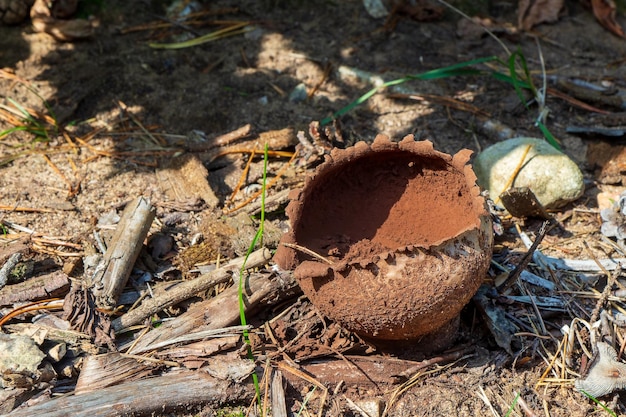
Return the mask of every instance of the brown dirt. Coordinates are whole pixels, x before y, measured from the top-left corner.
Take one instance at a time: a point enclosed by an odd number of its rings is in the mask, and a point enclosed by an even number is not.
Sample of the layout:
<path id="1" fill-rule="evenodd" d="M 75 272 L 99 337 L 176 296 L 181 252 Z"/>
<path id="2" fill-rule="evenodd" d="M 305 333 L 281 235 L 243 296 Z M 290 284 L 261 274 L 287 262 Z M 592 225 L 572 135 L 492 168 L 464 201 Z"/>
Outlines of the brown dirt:
<path id="1" fill-rule="evenodd" d="M 0 92 L 4 106 L 9 97 L 22 105 L 46 113 L 43 98 L 71 138 L 83 137 L 89 145 L 69 144 L 63 136 L 52 135 L 49 141 L 34 140 L 32 135 L 20 131 L 0 141 L 0 206 L 46 209 L 38 213 L 2 209 L 0 220 L 31 228 L 39 235 L 63 239 L 77 245 L 70 250 L 82 255 L 96 251 L 92 233 L 98 220 L 139 195 L 149 196 L 159 211 L 152 232 L 175 237 L 175 245 L 152 266 L 164 278 L 180 277 L 180 271 L 162 272 L 177 254 L 188 248 L 198 231 L 219 228 L 206 225 L 219 220 L 221 212 L 169 201 L 155 173 L 185 144 L 205 135 L 210 139 L 252 122 L 257 133 L 288 128 L 306 131 L 310 122 L 333 114 L 372 87 L 361 79 L 341 75 L 340 66 L 348 66 L 393 79 L 492 55 L 505 56 L 499 44 L 489 37 L 461 38 L 456 36 L 458 17 L 450 11 L 434 22 L 418 22 L 402 15 L 393 28 L 366 14 L 361 1 L 215 1 L 203 5 L 212 9 L 237 7 L 239 11 L 217 14 L 216 19 L 253 20 L 256 30 L 189 49 L 155 50 L 148 43 L 166 41 L 185 34 L 179 29 L 125 31 L 164 16 L 164 2 L 108 2 L 98 13 L 101 23 L 93 40 L 62 44 L 44 34 L 34 33 L 29 24 L 0 28 L 0 68 L 8 68 L 22 81 L 1 77 Z M 505 415 L 518 394 L 537 415 L 582 417 L 603 410 L 572 389 L 574 375 L 567 374 L 568 381 L 536 386 L 561 338 L 559 327 L 589 310 L 589 300 L 570 299 L 571 310 L 555 313 L 547 323 L 551 339 L 516 336 L 519 348 L 513 358 L 500 349 L 471 305 L 463 311 L 458 343 L 470 352 L 447 368 L 438 368 L 416 380 L 389 413 L 394 416 L 439 415 L 478 416 Z M 421 100 L 400 99 L 378 94 L 340 119 L 344 145 L 371 140 L 380 132 L 397 139 L 409 134 L 433 141 L 437 150 L 453 154 L 464 148 L 477 151 L 499 140 L 480 131 L 480 120 L 472 113 L 444 106 L 435 97 L 452 97 L 478 108 L 525 136 L 541 136 L 535 125 L 536 106 L 526 110 L 510 85 L 482 75 L 406 83 L 408 90 L 423 95 Z M 569 13 L 554 24 L 534 28 L 536 37 L 524 34 L 504 35 L 502 39 L 512 51 L 519 46 L 533 71 L 540 72 L 540 53 L 550 74 L 612 83 L 624 89 L 626 42 L 606 32 L 578 2 L 568 2 Z M 591 113 L 549 95 L 549 128 L 585 171 L 588 182 L 586 196 L 556 215 L 564 228 L 552 231 L 542 245 L 545 253 L 570 257 L 606 257 L 616 254 L 599 240 L 594 166 L 586 161 L 587 145 L 604 139 L 573 136 L 565 131 L 570 124 L 595 122 Z M 376 364 L 359 368 L 346 356 L 344 374 L 324 382 L 333 394 L 326 405 L 327 415 L 358 415 L 344 399 L 390 399 L 390 391 L 415 374 L 394 378 L 385 369 L 385 360 L 421 361 L 422 357 L 405 346 L 398 352 L 375 355 Z M 299 328 L 303 315 L 296 315 L 281 328 L 276 342 L 285 344 L 303 332 L 302 358 L 330 351 L 363 354 L 371 349 L 364 343 L 311 314 L 314 325 Z M 210 186 L 223 205 L 241 176 L 247 158 L 236 156 L 208 163 Z M 507 233 L 496 240 L 496 259 L 514 265 L 524 251 L 514 233 Z M 515 3 L 494 2 L 478 11 L 502 22 L 516 22 Z M 287 407 L 297 413 L 311 385 L 291 376 Z M 56 266 L 71 263 L 71 256 L 37 251 L 35 271 L 51 267 L 42 260 L 52 259 Z M 270 194 L 300 184 L 306 169 L 290 169 Z M 167 134 L 157 148 L 128 118 L 129 113 L 154 133 Z M 258 186 L 263 164 L 255 161 L 244 183 L 251 190 Z M 300 82 L 315 94 L 302 101 L 291 101 L 288 96 Z M 533 311 L 511 301 L 506 312 L 524 321 Z M 285 219 L 280 210 L 270 213 L 276 227 L 285 231 Z M 626 415 L 626 401 L 616 397 L 613 407 L 618 415 Z M 274 158 L 268 167 L 271 177 L 285 164 L 283 159 Z M 515 221 L 531 233 L 538 229 L 537 221 Z M 312 414 L 318 411 L 320 395 L 314 395 L 307 406 Z M 233 247 L 219 247 L 214 253 L 233 255 Z M 564 273 L 554 280 L 560 286 L 572 278 Z M 382 375 L 374 384 L 366 377 L 367 373 Z M 315 340 L 328 348 L 311 349 Z M 329 327 L 331 336 L 325 342 L 322 335 Z M 297 345 L 286 353 L 297 357 Z M 525 415 L 518 405 L 512 415 Z M 0 131 L 10 126 L 0 121 Z M 508 232 L 514 221 L 504 223 Z M 332 69 L 325 80 L 326 65 Z M 198 28 L 203 33 L 216 29 Z M 241 192 L 234 202 L 242 202 Z"/>

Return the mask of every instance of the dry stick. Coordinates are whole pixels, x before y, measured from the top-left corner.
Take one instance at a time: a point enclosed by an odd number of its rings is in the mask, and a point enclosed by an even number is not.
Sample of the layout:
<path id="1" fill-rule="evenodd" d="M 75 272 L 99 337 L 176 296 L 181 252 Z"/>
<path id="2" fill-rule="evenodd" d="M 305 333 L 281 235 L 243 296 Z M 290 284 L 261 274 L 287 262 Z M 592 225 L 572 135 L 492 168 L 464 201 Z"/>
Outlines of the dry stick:
<path id="1" fill-rule="evenodd" d="M 121 101 L 116 102 L 121 108 L 129 117 L 143 132 L 145 134 L 150 138 L 154 145 L 160 146 L 164 146 L 165 144 L 163 141 L 158 139 L 147 130 L 143 125 L 129 110 L 125 103 Z"/>
<path id="2" fill-rule="evenodd" d="M 154 345 L 176 338 L 193 331 L 200 331 L 212 329 L 218 329 L 238 323 L 240 319 L 238 286 L 236 285 L 228 288 L 215 297 L 194 304 L 184 313 L 172 320 L 164 323 L 159 327 L 151 330 L 136 344 L 131 353 L 138 353 L 151 350 Z M 248 277 L 244 277 L 244 294 L 245 312 L 247 316 L 252 314 L 264 305 L 274 305 L 297 294 L 300 290 L 292 274 L 286 273 L 278 276 L 269 276 L 265 274 L 252 274 Z"/>
<path id="3" fill-rule="evenodd" d="M 63 308 L 63 300 L 59 298 L 53 298 L 35 302 L 22 306 L 16 308 L 2 317 L 0 320 L 0 328 L 7 322 L 11 319 L 22 314 L 30 311 L 49 310 L 57 310 Z"/>
<path id="4" fill-rule="evenodd" d="M 286 203 L 288 200 L 288 195 L 292 190 L 288 188 L 266 197 L 265 200 L 265 208 L 266 212 L 272 211 L 282 204 Z M 251 215 L 255 215 L 260 213 L 263 202 L 264 201 L 258 200 L 251 203 L 246 207 L 246 212 Z"/>
<path id="5" fill-rule="evenodd" d="M 330 265 L 333 265 L 333 262 L 311 250 L 305 247 L 295 244 L 284 242 L 283 241 L 282 245 L 286 247 L 300 251 L 309 255 Z"/>
<path id="6" fill-rule="evenodd" d="M 243 171 L 238 182 L 233 191 L 226 204 L 228 205 L 232 203 L 237 194 L 242 187 L 247 176 L 256 151 L 254 148 L 251 153 Z"/>
<path id="7" fill-rule="evenodd" d="M 78 193 L 78 189 L 77 189 L 76 185 L 69 181 L 68 179 L 63 173 L 50 159 L 47 155 L 43 154 L 41 155 L 48 164 L 61 178 L 68 186 L 69 190 L 68 192 L 68 196 L 72 197 Z"/>
<path id="8" fill-rule="evenodd" d="M 600 296 L 593 311 L 592 312 L 589 321 L 592 324 L 598 320 L 598 317 L 603 306 L 607 301 L 611 293 L 611 289 L 615 283 L 617 276 L 621 273 L 621 268 L 617 268 L 612 274 L 605 270 L 605 272 L 607 275 L 607 283 Z M 585 240 L 583 242 L 587 250 L 591 253 L 587 244 Z"/>
<path id="9" fill-rule="evenodd" d="M 0 205 L 0 210 L 6 211 L 17 212 L 33 212 L 38 213 L 36 212 L 42 213 L 51 212 L 55 212 L 59 211 L 55 209 L 39 208 L 22 207 L 18 206 L 8 206 Z"/>
<path id="10" fill-rule="evenodd" d="M 551 222 L 547 220 L 543 222 L 541 227 L 535 240 L 514 270 L 513 270 L 500 286 L 497 287 L 497 291 L 501 293 L 510 288 L 517 280 L 521 274 L 526 268 L 532 259 L 533 254 L 547 233 L 547 227 Z"/>
<path id="11" fill-rule="evenodd" d="M 332 66 L 330 63 L 326 63 L 325 68 L 324 66 L 322 77 L 307 94 L 307 98 L 309 99 L 314 96 L 319 89 L 329 77 L 332 70 Z"/>
<path id="12" fill-rule="evenodd" d="M 240 270 L 242 265 L 246 257 L 239 257 L 229 262 L 218 269 L 202 275 L 192 280 L 184 282 L 165 292 L 143 302 L 141 306 L 115 319 L 112 323 L 113 329 L 117 332 L 141 322 L 152 315 L 162 310 L 194 296 L 218 284 L 229 281 L 232 277 L 231 271 Z M 262 248 L 250 254 L 247 262 L 244 268 L 255 268 L 262 265 L 271 258 L 271 252 L 266 248 Z"/>
<path id="13" fill-rule="evenodd" d="M 266 187 L 265 187 L 257 192 L 245 201 L 230 210 L 226 211 L 226 214 L 230 214 L 244 207 L 259 196 L 263 191 L 268 189 L 275 184 L 282 175 L 295 159 L 298 154 L 297 151 L 293 153 L 281 152 L 285 154 L 290 154 L 291 157 L 289 161 L 277 172 L 275 177 L 267 183 Z M 275 151 L 274 154 L 280 154 L 280 151 Z M 270 154 L 268 151 L 268 155 Z"/>
<path id="14" fill-rule="evenodd" d="M 117 304 L 117 300 L 125 287 L 135 262 L 138 256 L 156 213 L 155 209 L 145 197 L 139 197 L 128 204 L 117 227 L 111 243 L 101 262 L 97 267 L 90 283 L 95 297 L 97 306 L 106 309 L 114 309 Z"/>
<path id="15" fill-rule="evenodd" d="M 54 272 L 34 277 L 16 284 L 8 285 L 0 290 L 0 305 L 10 305 L 15 303 L 45 299 L 53 297 L 60 297 L 65 296 L 70 287 L 70 280 L 68 276 L 60 270 Z"/>

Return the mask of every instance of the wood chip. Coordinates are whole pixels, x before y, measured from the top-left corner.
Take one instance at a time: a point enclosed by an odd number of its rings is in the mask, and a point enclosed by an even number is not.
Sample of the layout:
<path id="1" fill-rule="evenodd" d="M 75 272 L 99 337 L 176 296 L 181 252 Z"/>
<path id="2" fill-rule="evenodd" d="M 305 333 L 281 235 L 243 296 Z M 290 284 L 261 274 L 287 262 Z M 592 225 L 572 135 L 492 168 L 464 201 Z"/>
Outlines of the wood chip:
<path id="1" fill-rule="evenodd" d="M 171 201 L 175 201 L 182 203 L 200 198 L 211 208 L 218 206 L 219 200 L 211 188 L 208 182 L 209 173 L 198 157 L 192 154 L 187 154 L 174 158 L 162 169 L 157 171 L 156 175 L 162 190 Z"/>

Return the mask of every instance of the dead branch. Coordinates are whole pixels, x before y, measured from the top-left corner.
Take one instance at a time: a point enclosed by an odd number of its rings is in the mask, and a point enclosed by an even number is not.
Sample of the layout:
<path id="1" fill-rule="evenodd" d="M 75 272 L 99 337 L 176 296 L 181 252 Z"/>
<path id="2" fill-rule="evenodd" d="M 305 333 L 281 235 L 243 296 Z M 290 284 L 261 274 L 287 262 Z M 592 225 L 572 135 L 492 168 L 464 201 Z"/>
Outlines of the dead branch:
<path id="1" fill-rule="evenodd" d="M 238 296 L 238 286 L 234 285 L 215 297 L 205 301 L 194 304 L 187 312 L 151 331 L 138 341 L 131 353 L 138 353 L 152 350 L 152 346 L 170 339 L 179 337 L 187 333 L 211 329 L 217 329 L 236 324 L 240 319 Z M 279 275 L 263 273 L 256 273 L 245 277 L 243 293 L 245 308 L 245 313 L 248 317 L 261 307 L 275 304 L 291 297 L 299 292 L 299 288 L 291 273 L 286 273 Z"/>
<path id="2" fill-rule="evenodd" d="M 75 417 L 109 417 L 115 415 L 143 415 L 162 414 L 203 404 L 214 404 L 237 403 L 249 401 L 255 391 L 245 383 L 232 384 L 228 381 L 214 378 L 204 372 L 188 372 L 172 373 L 158 377 L 131 382 L 105 388 L 79 395 L 65 396 L 28 407 L 15 410 L 7 417 L 28 417 L 33 416 L 64 417 L 70 414 Z"/>
<path id="3" fill-rule="evenodd" d="M 137 309 L 133 310 L 114 320 L 112 324 L 115 331 L 118 332 L 123 329 L 141 322 L 152 315 L 162 310 L 194 296 L 218 284 L 229 281 L 232 277 L 232 272 L 240 269 L 246 257 L 240 257 L 233 260 L 216 270 L 200 276 L 192 280 L 183 282 L 169 290 L 143 302 Z M 251 253 L 246 263 L 245 268 L 255 268 L 262 265 L 271 258 L 271 253 L 267 248 L 263 248 Z"/>
<path id="4" fill-rule="evenodd" d="M 101 262 L 98 266 L 91 280 L 91 284 L 96 301 L 97 306 L 104 309 L 112 310 L 116 307 L 118 299 L 127 282 L 135 262 L 139 254 L 156 212 L 149 200 L 143 197 L 139 197 L 128 204 L 117 227 L 111 243 Z"/>

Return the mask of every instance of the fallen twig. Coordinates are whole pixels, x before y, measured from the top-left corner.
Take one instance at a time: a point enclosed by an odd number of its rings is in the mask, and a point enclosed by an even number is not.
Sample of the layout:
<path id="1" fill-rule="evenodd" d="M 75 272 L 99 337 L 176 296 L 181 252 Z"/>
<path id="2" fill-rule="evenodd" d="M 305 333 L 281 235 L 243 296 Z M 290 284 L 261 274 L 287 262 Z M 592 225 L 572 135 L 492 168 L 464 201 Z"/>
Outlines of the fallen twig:
<path id="1" fill-rule="evenodd" d="M 142 352 L 148 350 L 153 346 L 164 341 L 176 338 L 193 331 L 199 331 L 222 328 L 236 324 L 240 320 L 238 286 L 234 285 L 224 291 L 217 296 L 202 302 L 195 303 L 185 313 L 170 321 L 163 323 L 160 327 L 153 329 L 137 342 L 131 353 Z M 244 290 L 245 315 L 253 314 L 256 309 L 263 305 L 273 305 L 298 293 L 299 288 L 291 273 L 272 275 L 265 273 L 256 273 L 244 278 Z"/>
<path id="2" fill-rule="evenodd" d="M 131 272 L 156 213 L 155 209 L 145 197 L 138 197 L 132 202 L 128 204 L 122 215 L 112 240 L 101 262 L 97 267 L 90 282 L 98 307 L 113 310 L 117 304 L 117 300 L 126 284 Z"/>
<path id="3" fill-rule="evenodd" d="M 514 270 L 508 276 L 503 283 L 498 286 L 497 290 L 501 293 L 505 291 L 512 286 L 516 282 L 519 277 L 521 273 L 527 266 L 530 262 L 537 248 L 545 236 L 547 232 L 547 228 L 550 222 L 545 220 L 541 227 L 535 240 Z"/>
<path id="4" fill-rule="evenodd" d="M 146 300 L 137 308 L 112 321 L 113 328 L 117 332 L 122 331 L 123 329 L 141 322 L 152 315 L 162 310 L 200 293 L 218 284 L 229 281 L 232 277 L 232 271 L 240 270 L 244 261 L 244 256 L 233 260 L 222 266 L 218 269 L 209 273 L 200 276 L 192 280 L 184 282 L 163 293 L 157 295 L 153 298 Z M 250 255 L 244 268 L 255 268 L 262 265 L 271 258 L 270 251 L 266 248 L 255 251 Z"/>

